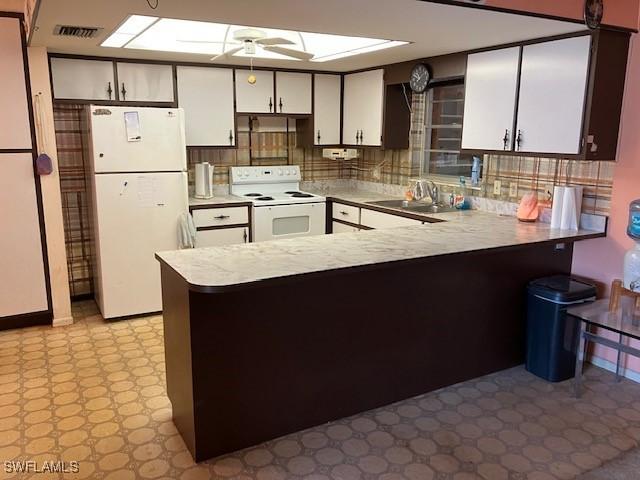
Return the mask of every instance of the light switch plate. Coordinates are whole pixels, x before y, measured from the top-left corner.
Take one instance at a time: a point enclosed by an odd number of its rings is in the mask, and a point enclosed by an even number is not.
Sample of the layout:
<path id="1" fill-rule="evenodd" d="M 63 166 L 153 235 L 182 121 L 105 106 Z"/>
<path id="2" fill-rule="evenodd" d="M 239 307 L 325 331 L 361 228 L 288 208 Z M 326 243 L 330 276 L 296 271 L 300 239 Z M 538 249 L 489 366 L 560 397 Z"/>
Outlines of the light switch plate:
<path id="1" fill-rule="evenodd" d="M 494 195 L 500 195 L 501 193 L 501 182 L 500 180 L 496 180 L 494 183 L 493 191 Z"/>
<path id="2" fill-rule="evenodd" d="M 518 196 L 518 183 L 516 182 L 511 182 L 509 186 L 509 196 L 512 198 L 514 198 Z"/>

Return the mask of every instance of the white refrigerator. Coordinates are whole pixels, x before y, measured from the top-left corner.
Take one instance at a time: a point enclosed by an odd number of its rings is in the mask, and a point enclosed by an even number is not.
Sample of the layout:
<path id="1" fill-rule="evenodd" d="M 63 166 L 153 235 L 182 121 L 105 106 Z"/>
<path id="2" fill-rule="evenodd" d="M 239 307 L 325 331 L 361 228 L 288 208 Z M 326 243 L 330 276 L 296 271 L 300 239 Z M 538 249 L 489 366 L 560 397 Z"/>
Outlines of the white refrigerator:
<path id="1" fill-rule="evenodd" d="M 160 269 L 154 254 L 159 251 L 178 249 L 178 225 L 181 214 L 188 211 L 188 196 L 184 118 L 182 109 L 90 106 L 88 113 L 94 238 L 95 244 L 95 297 L 102 315 L 107 319 L 162 311 Z"/>

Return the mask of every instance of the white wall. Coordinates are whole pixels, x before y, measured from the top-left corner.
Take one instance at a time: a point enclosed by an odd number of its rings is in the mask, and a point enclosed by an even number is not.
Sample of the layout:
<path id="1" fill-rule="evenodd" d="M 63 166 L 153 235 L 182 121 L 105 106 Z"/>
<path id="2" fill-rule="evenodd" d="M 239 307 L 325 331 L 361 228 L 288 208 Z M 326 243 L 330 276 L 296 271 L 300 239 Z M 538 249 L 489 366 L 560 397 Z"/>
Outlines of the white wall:
<path id="1" fill-rule="evenodd" d="M 54 125 L 52 101 L 46 47 L 28 47 L 28 55 L 34 113 L 38 135 L 38 151 L 47 153 L 53 161 L 53 174 L 40 177 L 47 243 L 47 248 L 53 309 L 53 326 L 72 323 L 69 284 L 66 256 L 60 184 L 58 170 L 57 149 Z"/>

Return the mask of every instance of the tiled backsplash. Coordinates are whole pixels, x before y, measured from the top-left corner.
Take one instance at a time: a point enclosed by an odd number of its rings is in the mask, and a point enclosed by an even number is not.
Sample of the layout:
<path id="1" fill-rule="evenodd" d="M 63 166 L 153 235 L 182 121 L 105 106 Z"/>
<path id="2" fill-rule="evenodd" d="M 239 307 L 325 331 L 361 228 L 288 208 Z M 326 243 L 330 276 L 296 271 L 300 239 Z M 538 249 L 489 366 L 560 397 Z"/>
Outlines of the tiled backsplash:
<path id="1" fill-rule="evenodd" d="M 220 184 L 228 183 L 228 165 L 268 165 L 288 163 L 301 166 L 304 181 L 340 180 L 353 180 L 409 187 L 412 179 L 419 177 L 424 145 L 425 95 L 414 95 L 412 102 L 412 119 L 409 150 L 384 150 L 373 148 L 361 149 L 359 158 L 347 162 L 322 158 L 322 150 L 318 148 L 296 148 L 295 126 L 288 132 L 253 132 L 249 141 L 249 131 L 239 131 L 238 136 L 238 149 L 206 149 L 190 148 L 188 157 L 190 167 L 200 161 L 207 161 L 222 168 L 215 169 L 215 183 Z M 486 155 L 483 160 L 483 176 L 480 190 L 473 191 L 476 196 L 516 203 L 527 191 L 537 191 L 541 200 L 549 199 L 547 193 L 555 185 L 584 185 L 583 208 L 585 212 L 607 215 L 609 211 L 615 162 L 584 162 L 562 159 Z M 496 180 L 502 183 L 501 193 L 495 196 L 493 187 Z M 453 190 L 448 180 L 441 190 L 447 192 Z M 518 195 L 511 196 L 513 183 Z M 458 179 L 452 178 L 454 184 Z"/>
<path id="2" fill-rule="evenodd" d="M 274 133 L 261 132 L 252 134 L 252 156 L 250 160 L 248 135 L 238 134 L 238 149 L 189 148 L 187 157 L 190 173 L 192 172 L 195 164 L 204 161 L 208 162 L 215 166 L 214 171 L 214 184 L 227 184 L 229 180 L 228 167 L 234 166 L 290 164 L 300 166 L 304 181 L 321 180 L 334 180 L 348 177 L 348 169 L 338 161 L 322 158 L 322 150 L 317 148 L 299 148 L 295 146 L 296 138 L 295 132 L 286 133 L 278 132 Z M 256 144 L 260 145 L 260 156 L 256 155 Z M 193 183 L 192 174 L 189 183 Z"/>

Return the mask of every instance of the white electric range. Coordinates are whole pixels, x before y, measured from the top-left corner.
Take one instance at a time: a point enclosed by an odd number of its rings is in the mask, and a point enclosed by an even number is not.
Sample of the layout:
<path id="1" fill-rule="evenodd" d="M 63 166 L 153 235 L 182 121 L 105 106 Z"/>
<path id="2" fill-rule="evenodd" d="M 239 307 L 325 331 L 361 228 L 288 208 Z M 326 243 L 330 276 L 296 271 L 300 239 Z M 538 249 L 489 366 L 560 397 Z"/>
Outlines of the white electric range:
<path id="1" fill-rule="evenodd" d="M 230 194 L 250 200 L 253 204 L 252 228 L 254 241 L 261 241 L 312 235 L 326 234 L 326 206 L 324 197 L 309 193 L 300 191 L 299 186 L 301 175 L 299 166 L 284 166 L 256 167 L 230 167 Z"/>

